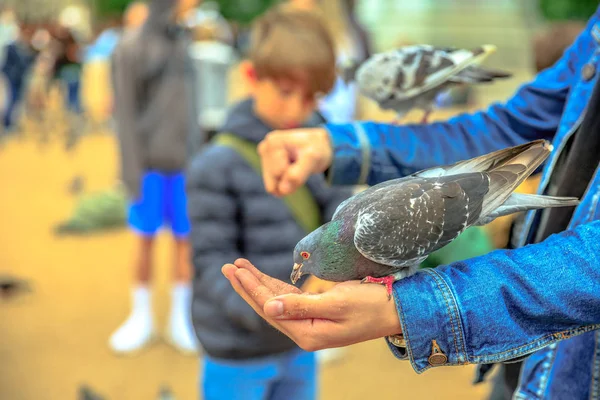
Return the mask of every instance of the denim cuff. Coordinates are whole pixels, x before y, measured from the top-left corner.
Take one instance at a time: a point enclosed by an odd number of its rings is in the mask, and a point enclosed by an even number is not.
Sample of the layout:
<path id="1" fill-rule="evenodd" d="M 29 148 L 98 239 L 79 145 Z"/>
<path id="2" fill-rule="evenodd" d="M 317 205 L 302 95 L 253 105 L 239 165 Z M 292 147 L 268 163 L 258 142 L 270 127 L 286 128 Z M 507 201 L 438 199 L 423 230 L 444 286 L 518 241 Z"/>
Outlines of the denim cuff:
<path id="1" fill-rule="evenodd" d="M 333 149 L 333 161 L 327 173 L 327 179 L 330 184 L 341 185 L 362 185 L 366 183 L 370 169 L 371 146 L 366 133 L 360 123 L 355 123 L 351 124 L 327 124 L 323 126 L 329 133 Z"/>
<path id="2" fill-rule="evenodd" d="M 415 371 L 421 373 L 430 368 L 439 366 L 468 364 L 468 359 L 460 314 L 456 300 L 450 288 L 444 279 L 434 269 L 420 270 L 416 275 L 395 282 L 393 294 L 407 347 L 406 352 Z M 390 344 L 390 348 L 396 357 L 403 359 L 401 350 Z"/>

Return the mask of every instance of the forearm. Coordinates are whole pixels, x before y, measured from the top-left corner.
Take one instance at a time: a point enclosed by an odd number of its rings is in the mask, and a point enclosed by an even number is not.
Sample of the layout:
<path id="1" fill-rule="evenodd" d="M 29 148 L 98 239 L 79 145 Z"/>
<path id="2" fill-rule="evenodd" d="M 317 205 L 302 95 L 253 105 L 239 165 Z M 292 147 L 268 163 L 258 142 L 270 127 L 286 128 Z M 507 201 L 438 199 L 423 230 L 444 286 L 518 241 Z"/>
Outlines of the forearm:
<path id="1" fill-rule="evenodd" d="M 432 366 L 428 361 L 434 339 L 446 356 L 448 365 L 471 363 L 490 363 L 504 361 L 527 355 L 553 342 L 600 327 L 600 220 L 551 237 L 542 243 L 511 251 L 496 251 L 487 255 L 431 270 L 422 271 L 411 277 L 395 282 L 394 294 L 409 356 L 416 371 L 421 372 Z"/>
<path id="2" fill-rule="evenodd" d="M 544 126 L 540 124 L 532 126 L 516 122 L 509 111 L 501 105 L 493 105 L 489 110 L 455 117 L 446 122 L 439 122 L 426 125 L 392 125 L 384 123 L 366 122 L 340 125 L 330 124 L 326 125 L 334 148 L 334 159 L 328 175 L 331 182 L 337 184 L 373 184 L 408 175 L 430 167 L 449 164 L 540 138 L 551 139 L 554 134 L 556 125 Z"/>

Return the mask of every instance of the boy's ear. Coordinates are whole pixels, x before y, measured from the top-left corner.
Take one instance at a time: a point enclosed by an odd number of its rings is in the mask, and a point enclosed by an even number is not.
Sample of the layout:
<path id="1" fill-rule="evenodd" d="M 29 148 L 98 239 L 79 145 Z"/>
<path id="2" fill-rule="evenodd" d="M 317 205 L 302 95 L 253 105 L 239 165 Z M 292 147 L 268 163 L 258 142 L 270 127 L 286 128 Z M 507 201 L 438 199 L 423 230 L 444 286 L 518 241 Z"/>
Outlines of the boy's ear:
<path id="1" fill-rule="evenodd" d="M 245 60 L 240 63 L 240 70 L 245 81 L 250 87 L 252 87 L 256 84 L 257 80 L 256 71 L 252 62 L 248 60 Z"/>

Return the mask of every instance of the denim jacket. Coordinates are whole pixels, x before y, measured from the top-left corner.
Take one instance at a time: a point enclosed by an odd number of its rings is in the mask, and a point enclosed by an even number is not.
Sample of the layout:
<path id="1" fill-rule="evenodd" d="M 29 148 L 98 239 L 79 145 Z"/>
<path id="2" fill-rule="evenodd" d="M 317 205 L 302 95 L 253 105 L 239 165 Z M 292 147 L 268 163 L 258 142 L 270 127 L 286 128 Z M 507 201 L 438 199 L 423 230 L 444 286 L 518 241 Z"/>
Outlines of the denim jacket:
<path id="1" fill-rule="evenodd" d="M 389 344 L 397 358 L 408 358 L 416 372 L 420 373 L 434 366 L 497 363 L 526 357 L 515 399 L 600 399 L 600 168 L 598 168 L 572 218 L 569 229 L 538 244 L 530 244 L 539 223 L 536 212 L 529 212 L 517 238 L 519 248 L 512 250 L 498 250 L 480 257 L 420 272 L 395 283 L 394 295 L 406 345 L 405 351 Z M 369 122 L 327 125 L 334 149 L 334 161 L 328 173 L 333 184 L 372 184 L 407 175 L 428 167 L 451 163 L 540 138 L 553 141 L 554 150 L 544 166 L 539 193 L 544 193 L 556 162 L 568 139 L 580 124 L 600 67 L 600 14 L 598 10 L 584 31 L 554 66 L 538 74 L 533 81 L 524 85 L 504 104 L 493 104 L 485 111 L 457 116 L 447 121 L 428 125 L 393 125 Z"/>

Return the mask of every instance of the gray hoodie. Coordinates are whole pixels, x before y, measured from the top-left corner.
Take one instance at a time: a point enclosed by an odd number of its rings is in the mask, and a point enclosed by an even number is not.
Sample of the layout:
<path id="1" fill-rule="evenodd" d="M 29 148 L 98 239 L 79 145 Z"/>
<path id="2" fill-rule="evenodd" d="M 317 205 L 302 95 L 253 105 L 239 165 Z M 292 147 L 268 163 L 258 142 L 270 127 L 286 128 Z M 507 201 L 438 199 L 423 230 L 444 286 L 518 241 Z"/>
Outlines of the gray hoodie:
<path id="1" fill-rule="evenodd" d="M 199 136 L 199 129 L 194 111 L 193 81 L 194 77 L 191 62 L 188 56 L 188 40 L 185 31 L 174 23 L 174 8 L 178 0 L 153 0 L 150 6 L 150 13 L 146 22 L 140 29 L 125 33 L 113 54 L 112 62 L 115 99 L 115 113 L 121 153 L 121 168 L 122 178 L 131 195 L 137 197 L 139 193 L 142 175 L 146 170 L 157 170 L 163 172 L 178 172 L 184 170 L 188 154 L 188 144 L 192 136 Z"/>

